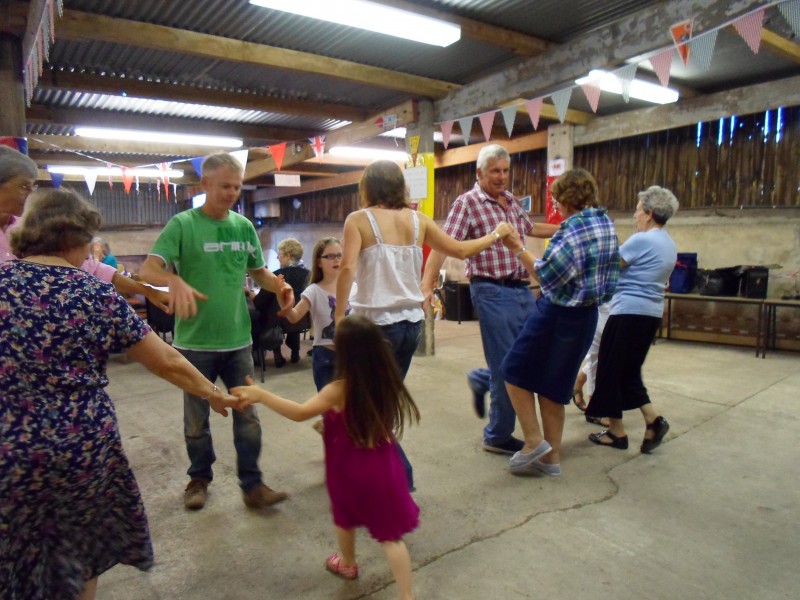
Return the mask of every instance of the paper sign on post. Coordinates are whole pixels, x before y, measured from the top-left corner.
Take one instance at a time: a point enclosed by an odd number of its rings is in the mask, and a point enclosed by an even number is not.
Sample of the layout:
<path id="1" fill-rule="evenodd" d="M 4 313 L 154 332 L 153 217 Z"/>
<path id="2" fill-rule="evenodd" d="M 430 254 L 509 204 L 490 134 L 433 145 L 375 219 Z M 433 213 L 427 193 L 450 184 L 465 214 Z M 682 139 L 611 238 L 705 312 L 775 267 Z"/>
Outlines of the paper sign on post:
<path id="1" fill-rule="evenodd" d="M 427 197 L 428 168 L 424 167 L 415 167 L 406 169 L 403 171 L 406 183 L 409 189 L 409 197 L 412 199 L 423 199 Z"/>

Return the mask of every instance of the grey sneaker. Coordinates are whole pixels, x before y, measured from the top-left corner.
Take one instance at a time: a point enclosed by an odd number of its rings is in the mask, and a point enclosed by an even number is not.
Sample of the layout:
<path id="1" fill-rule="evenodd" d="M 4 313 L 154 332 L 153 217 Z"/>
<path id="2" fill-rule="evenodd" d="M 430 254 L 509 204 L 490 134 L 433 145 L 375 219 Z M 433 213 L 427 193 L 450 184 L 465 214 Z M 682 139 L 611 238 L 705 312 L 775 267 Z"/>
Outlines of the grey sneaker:
<path id="1" fill-rule="evenodd" d="M 551 445 L 546 441 L 542 441 L 534 450 L 527 454 L 524 454 L 520 451 L 516 452 L 509 461 L 509 469 L 511 473 L 528 472 L 530 465 L 539 458 L 552 450 Z"/>
<path id="2" fill-rule="evenodd" d="M 284 492 L 275 491 L 262 483 L 253 488 L 248 492 L 243 492 L 243 501 L 248 508 L 257 509 L 265 508 L 274 505 L 284 500 L 289 496 Z"/>
<path id="3" fill-rule="evenodd" d="M 530 463 L 530 469 L 535 473 L 555 477 L 560 476 L 562 472 L 560 464 L 555 464 L 545 463 L 537 459 Z"/>
<path id="4" fill-rule="evenodd" d="M 187 486 L 184 493 L 184 505 L 187 509 L 198 510 L 203 508 L 207 499 L 207 493 L 208 481 L 201 479 L 192 479 Z"/>

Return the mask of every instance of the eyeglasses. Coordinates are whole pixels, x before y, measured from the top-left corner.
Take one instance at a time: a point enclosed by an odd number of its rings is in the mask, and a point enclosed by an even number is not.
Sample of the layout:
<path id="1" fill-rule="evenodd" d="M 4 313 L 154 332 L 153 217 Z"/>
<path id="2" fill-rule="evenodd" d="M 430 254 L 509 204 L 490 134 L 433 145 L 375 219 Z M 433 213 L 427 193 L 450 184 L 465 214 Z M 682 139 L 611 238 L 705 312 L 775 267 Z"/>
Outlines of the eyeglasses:
<path id="1" fill-rule="evenodd" d="M 321 255 L 320 258 L 328 260 L 340 260 L 344 257 L 342 253 L 337 253 L 335 254 L 329 254 Z"/>
<path id="2" fill-rule="evenodd" d="M 38 185 L 32 184 L 34 185 L 26 184 L 19 184 L 19 189 L 29 194 L 37 190 L 38 189 Z"/>

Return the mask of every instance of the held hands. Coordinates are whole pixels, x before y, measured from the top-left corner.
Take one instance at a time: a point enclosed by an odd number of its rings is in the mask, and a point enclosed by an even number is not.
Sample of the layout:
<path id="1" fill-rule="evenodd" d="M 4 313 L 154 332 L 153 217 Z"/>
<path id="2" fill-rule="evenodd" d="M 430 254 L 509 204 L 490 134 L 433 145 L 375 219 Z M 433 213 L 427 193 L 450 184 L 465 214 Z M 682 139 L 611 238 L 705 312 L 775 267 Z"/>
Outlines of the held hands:
<path id="1" fill-rule="evenodd" d="M 239 412 L 242 412 L 246 405 L 242 405 L 241 401 L 236 397 L 218 390 L 218 391 L 210 395 L 207 399 L 211 409 L 225 417 L 228 416 L 227 408 L 231 408 Z"/>
<path id="2" fill-rule="evenodd" d="M 516 253 L 524 247 L 524 243 L 519 234 L 516 230 L 510 234 L 506 237 L 502 239 L 503 244 L 510 250 Z"/>
<path id="3" fill-rule="evenodd" d="M 234 396 L 239 410 L 240 410 L 259 402 L 261 397 L 262 391 L 255 383 L 251 376 L 247 374 L 246 379 L 247 386 L 237 386 L 230 389 L 230 393 Z"/>
<path id="4" fill-rule="evenodd" d="M 516 233 L 516 230 L 513 226 L 506 222 L 500 222 L 492 233 L 494 234 L 498 234 L 500 239 L 505 241 L 506 238 L 512 234 Z"/>
<path id="5" fill-rule="evenodd" d="M 276 278 L 277 293 L 276 294 L 278 300 L 281 308 L 281 312 L 287 312 L 292 309 L 295 303 L 294 292 L 291 286 L 287 283 L 282 275 L 278 275 Z"/>

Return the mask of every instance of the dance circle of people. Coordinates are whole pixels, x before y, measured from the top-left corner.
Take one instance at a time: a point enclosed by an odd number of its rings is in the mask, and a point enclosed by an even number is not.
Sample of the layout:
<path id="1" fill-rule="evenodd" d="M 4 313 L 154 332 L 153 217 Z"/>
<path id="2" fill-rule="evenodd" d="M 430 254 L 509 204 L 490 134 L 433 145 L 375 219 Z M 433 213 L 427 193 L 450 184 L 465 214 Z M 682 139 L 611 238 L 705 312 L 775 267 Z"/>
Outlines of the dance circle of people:
<path id="1" fill-rule="evenodd" d="M 420 412 L 404 383 L 445 256 L 464 259 L 488 367 L 468 374 L 476 412 L 484 417 L 486 392 L 490 393 L 489 420 L 483 432 L 483 450 L 508 456 L 512 475 L 561 476 L 565 408 L 572 399 L 593 423 L 607 423 L 605 430 L 588 435 L 592 444 L 628 449 L 622 411 L 640 409 L 647 429 L 639 450 L 647 454 L 661 445 L 670 425 L 651 403 L 640 371 L 663 314 L 664 288 L 678 254 L 664 227 L 679 205 L 670 191 L 654 186 L 640 192 L 634 216 L 637 232 L 619 247 L 613 224 L 598 202 L 598 187 L 592 175 L 581 169 L 568 170 L 551 185 L 552 197 L 564 220 L 560 225 L 534 223 L 508 188 L 511 157 L 500 145 L 487 145 L 478 154 L 475 186 L 454 201 L 443 228 L 410 207 L 403 172 L 394 162 L 376 161 L 366 168 L 359 185 L 362 208 L 347 216 L 342 240 L 330 237 L 317 241 L 306 269 L 301 245 L 293 239 L 278 247 L 282 270 L 269 272 L 254 226 L 233 210 L 242 189 L 243 167 L 230 153 L 213 154 L 203 161 L 201 181 L 207 202 L 169 220 L 142 266 L 140 277 L 163 293 L 117 273 L 108 244 L 97 238 L 100 213 L 71 190 L 35 188 L 36 164 L 15 150 L 0 148 L 0 384 L 0 535 L 0 588 L 9 599 L 85 600 L 94 598 L 99 576 L 119 562 L 147 571 L 153 564 L 152 544 L 140 492 L 122 447 L 114 406 L 106 391 L 109 355 L 124 351 L 154 374 L 183 389 L 184 436 L 189 462 L 183 505 L 193 511 L 205 507 L 216 461 L 209 427 L 210 410 L 232 418 L 240 490 L 246 507 L 258 510 L 286 500 L 288 495 L 267 486 L 260 469 L 261 431 L 257 403 L 295 422 L 317 418 L 324 441 L 326 481 L 338 548 L 323 562 L 326 570 L 349 581 L 359 576 L 354 533 L 363 526 L 382 547 L 402 600 L 414 599 L 411 557 L 403 538 L 419 524 L 413 467 L 398 441 L 405 427 L 420 421 Z M 301 404 L 254 385 L 251 318 L 242 284 L 246 276 L 256 283 L 276 316 L 294 325 L 308 316 L 313 324 L 312 373 L 317 393 Z M 119 294 L 143 293 L 176 319 L 172 347 L 159 338 Z M 528 248 L 524 236 L 551 239 L 540 258 Z M 587 353 L 588 405 L 579 371 Z M 287 339 L 293 363 L 299 359 L 299 338 Z M 610 307 L 605 328 L 598 320 L 599 307 Z M 422 245 L 433 249 L 423 271 Z M 512 436 L 518 418 L 523 439 Z"/>

